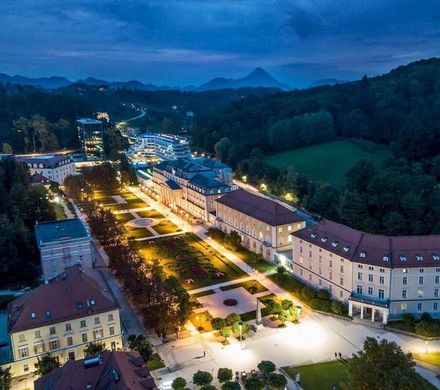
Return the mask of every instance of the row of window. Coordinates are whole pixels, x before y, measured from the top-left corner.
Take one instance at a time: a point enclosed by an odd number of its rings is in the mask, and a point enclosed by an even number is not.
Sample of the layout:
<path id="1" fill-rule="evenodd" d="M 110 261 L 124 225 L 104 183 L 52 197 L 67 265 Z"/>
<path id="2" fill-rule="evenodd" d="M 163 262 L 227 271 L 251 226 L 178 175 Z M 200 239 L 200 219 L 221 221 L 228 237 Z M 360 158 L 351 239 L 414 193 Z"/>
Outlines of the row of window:
<path id="1" fill-rule="evenodd" d="M 379 299 L 384 299 L 385 295 L 385 293 L 384 289 L 378 289 L 378 295 L 377 295 Z M 357 285 L 357 289 L 356 290 L 357 294 L 362 295 L 363 295 L 363 286 L 361 285 Z M 368 295 L 370 296 L 374 296 L 374 291 L 373 287 L 369 286 L 368 289 Z"/>
<path id="2" fill-rule="evenodd" d="M 424 290 L 419 288 L 417 291 L 417 297 L 419 298 L 423 298 L 424 296 Z M 405 299 L 406 298 L 408 297 L 408 291 L 405 289 L 403 289 L 401 293 L 401 297 Z M 433 297 L 436 298 L 440 297 L 439 296 L 439 289 L 437 288 L 435 289 L 434 290 Z"/>
<path id="3" fill-rule="evenodd" d="M 429 311 L 429 307 L 428 304 L 425 304 L 425 306 L 422 302 L 418 302 L 417 305 L 417 311 L 420 312 Z M 408 308 L 408 304 L 406 303 L 402 303 L 400 306 L 401 312 L 406 312 Z M 439 308 L 438 303 L 439 302 L 434 302 L 433 305 L 433 311 L 438 311 Z"/>

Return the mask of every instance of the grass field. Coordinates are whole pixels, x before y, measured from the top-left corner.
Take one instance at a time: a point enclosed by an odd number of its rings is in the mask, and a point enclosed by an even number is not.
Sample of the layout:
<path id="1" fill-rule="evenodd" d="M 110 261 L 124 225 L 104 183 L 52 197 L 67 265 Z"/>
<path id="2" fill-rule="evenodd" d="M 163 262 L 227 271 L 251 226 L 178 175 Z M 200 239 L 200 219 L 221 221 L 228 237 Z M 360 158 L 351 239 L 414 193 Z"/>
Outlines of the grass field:
<path id="1" fill-rule="evenodd" d="M 305 390 L 333 390 L 331 389 L 340 390 L 341 388 L 341 383 L 347 381 L 347 369 L 345 365 L 339 361 L 332 361 L 328 362 L 314 364 L 294 367 L 287 367 L 283 369 L 293 378 L 299 373 L 300 375 L 300 381 L 301 387 Z"/>
<path id="2" fill-rule="evenodd" d="M 235 284 L 221 287 L 220 289 L 223 291 L 226 291 L 241 287 L 245 288 L 249 293 L 254 294 L 260 293 L 266 291 L 268 291 L 266 287 L 265 287 L 260 283 L 254 280 L 253 280 L 242 282 Z"/>
<path id="3" fill-rule="evenodd" d="M 412 354 L 414 359 L 425 362 L 432 365 L 436 366 L 440 366 L 440 352 L 430 352 L 428 353 L 414 353 Z"/>
<path id="4" fill-rule="evenodd" d="M 152 371 L 160 368 L 165 367 L 165 366 L 158 353 L 154 353 L 148 361 L 146 365 L 149 370 Z"/>
<path id="5" fill-rule="evenodd" d="M 345 174 L 358 160 L 363 159 L 373 162 L 378 169 L 381 169 L 385 160 L 391 156 L 390 150 L 384 146 L 362 140 L 340 140 L 286 151 L 268 156 L 264 159 L 264 162 L 278 168 L 285 168 L 292 167 L 297 172 L 313 180 L 330 183 L 339 188 L 343 187 L 345 183 Z"/>

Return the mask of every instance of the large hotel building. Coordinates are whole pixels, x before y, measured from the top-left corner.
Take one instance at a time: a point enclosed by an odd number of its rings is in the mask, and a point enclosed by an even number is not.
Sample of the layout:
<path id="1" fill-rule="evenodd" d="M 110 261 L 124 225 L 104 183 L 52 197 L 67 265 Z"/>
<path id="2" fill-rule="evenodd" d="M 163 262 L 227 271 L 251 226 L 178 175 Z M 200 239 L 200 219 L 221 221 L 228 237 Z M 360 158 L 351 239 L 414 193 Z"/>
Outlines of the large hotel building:
<path id="1" fill-rule="evenodd" d="M 405 313 L 420 314 L 427 312 L 433 315 L 440 315 L 440 236 L 390 236 L 370 234 L 327 220 L 323 220 L 311 226 L 292 233 L 293 257 L 285 264 L 295 277 L 316 288 L 328 290 L 333 298 L 348 304 L 350 316 L 358 316 L 362 319 L 368 319 L 373 322 L 380 321 L 386 324 L 389 318 L 398 317 Z"/>

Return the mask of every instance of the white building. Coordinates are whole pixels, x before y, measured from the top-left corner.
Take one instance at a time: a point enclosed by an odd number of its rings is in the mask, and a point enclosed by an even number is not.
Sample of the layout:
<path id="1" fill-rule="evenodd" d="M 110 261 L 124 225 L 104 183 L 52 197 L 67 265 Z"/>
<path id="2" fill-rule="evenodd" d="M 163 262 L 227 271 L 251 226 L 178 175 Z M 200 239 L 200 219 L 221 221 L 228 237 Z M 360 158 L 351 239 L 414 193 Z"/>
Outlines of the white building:
<path id="1" fill-rule="evenodd" d="M 127 153 L 127 155 L 133 162 L 150 161 L 164 161 L 181 159 L 186 158 L 191 158 L 191 150 L 190 152 L 188 138 L 169 134 L 160 134 L 148 133 L 137 137 L 135 143 L 130 148 Z"/>
<path id="2" fill-rule="evenodd" d="M 17 161 L 24 163 L 28 166 L 31 176 L 36 174 L 41 175 L 51 181 L 62 184 L 67 176 L 76 174 L 76 169 L 74 163 L 68 155 L 59 155 L 49 154 L 47 155 L 23 156 L 16 156 Z"/>
<path id="3" fill-rule="evenodd" d="M 315 288 L 328 290 L 333 298 L 348 304 L 350 316 L 358 316 L 362 319 L 367 318 L 373 322 L 379 320 L 386 324 L 389 318 L 395 318 L 407 313 L 418 315 L 427 312 L 434 316 L 440 316 L 440 236 L 390 236 L 369 234 L 328 220 L 324 220 L 312 226 L 292 233 L 293 257 L 287 264 L 287 268 L 299 279 Z"/>

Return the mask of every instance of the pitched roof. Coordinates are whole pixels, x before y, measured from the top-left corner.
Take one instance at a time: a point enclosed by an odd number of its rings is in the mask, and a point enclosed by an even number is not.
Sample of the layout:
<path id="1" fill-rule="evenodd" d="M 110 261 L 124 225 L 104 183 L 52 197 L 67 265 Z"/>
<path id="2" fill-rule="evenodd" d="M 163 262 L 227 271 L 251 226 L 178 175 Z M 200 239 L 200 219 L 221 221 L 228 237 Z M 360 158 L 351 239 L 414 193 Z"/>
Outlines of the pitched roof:
<path id="1" fill-rule="evenodd" d="M 96 364 L 84 364 L 89 360 L 85 359 L 76 361 L 70 360 L 62 367 L 57 369 L 37 380 L 34 383 L 35 390 L 82 390 L 86 389 L 95 390 L 124 390 L 128 389 L 135 390 L 151 390 L 158 389 L 149 371 L 145 366 L 144 361 L 138 352 L 108 351 L 103 353 L 96 360 Z"/>
<path id="2" fill-rule="evenodd" d="M 72 219 L 60 220 L 56 221 L 42 222 L 37 223 L 35 227 L 36 239 L 39 246 L 43 244 L 74 239 L 91 237 L 82 221 L 78 218 L 74 218 Z"/>
<path id="3" fill-rule="evenodd" d="M 198 186 L 198 187 L 207 188 L 205 189 L 224 187 L 228 187 L 228 185 L 219 181 L 219 180 L 213 178 L 203 174 L 204 173 L 199 173 L 192 177 L 189 181 L 191 183 Z"/>
<path id="4" fill-rule="evenodd" d="M 269 199 L 251 193 L 242 189 L 238 189 L 215 200 L 217 203 L 224 205 L 272 226 L 276 226 L 305 221 L 297 213 L 278 203 Z"/>
<path id="5" fill-rule="evenodd" d="M 93 278 L 82 272 L 79 266 L 74 266 L 65 270 L 65 272 L 48 283 L 40 286 L 28 293 L 11 302 L 8 306 L 8 329 L 9 333 L 17 332 L 66 321 L 109 311 L 117 309 L 116 304 L 109 298 L 105 296 L 98 284 Z"/>
<path id="6" fill-rule="evenodd" d="M 324 220 L 311 226 L 292 233 L 292 235 L 352 261 L 373 265 L 378 265 L 384 267 L 407 267 L 440 266 L 440 235 L 412 236 L 391 236 L 366 233 L 329 220 Z"/>
<path id="7" fill-rule="evenodd" d="M 71 158 L 67 155 L 59 155 L 55 154 L 53 155 L 46 155 L 24 156 L 26 155 L 16 157 L 17 161 L 22 162 L 28 164 L 42 164 L 44 168 L 54 168 L 63 164 L 71 163 L 72 162 Z"/>

